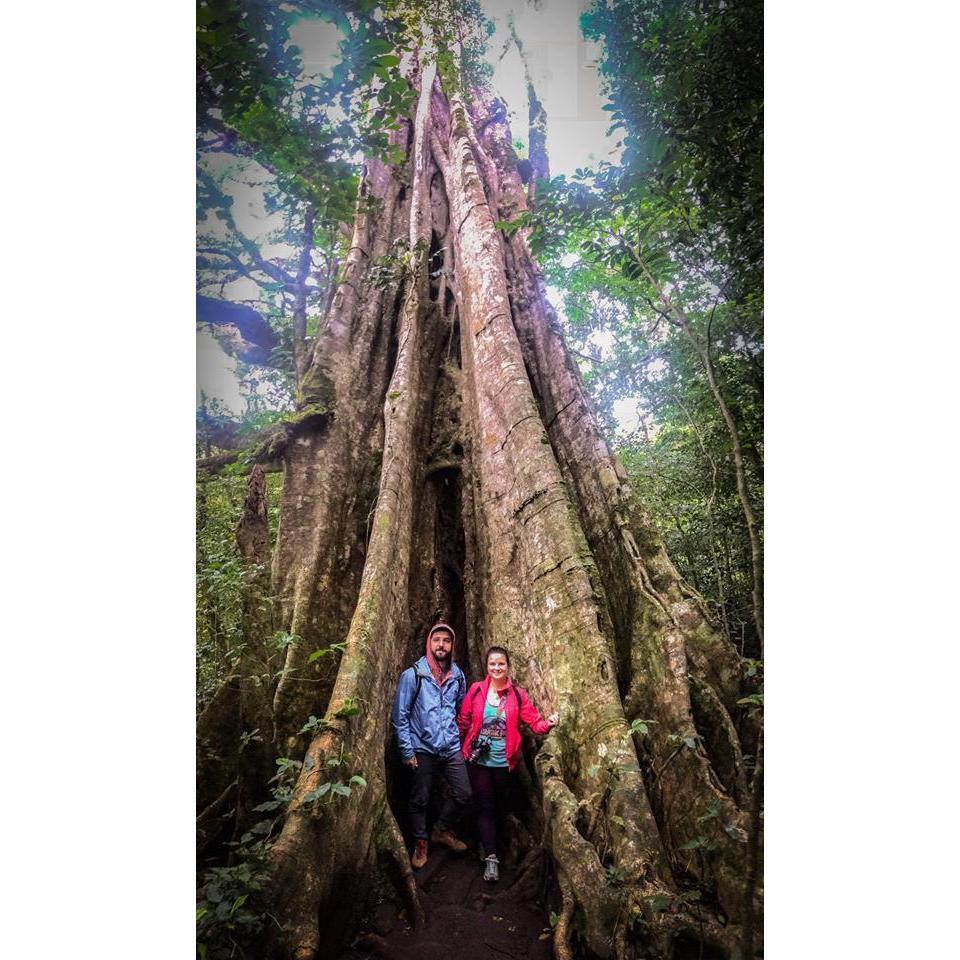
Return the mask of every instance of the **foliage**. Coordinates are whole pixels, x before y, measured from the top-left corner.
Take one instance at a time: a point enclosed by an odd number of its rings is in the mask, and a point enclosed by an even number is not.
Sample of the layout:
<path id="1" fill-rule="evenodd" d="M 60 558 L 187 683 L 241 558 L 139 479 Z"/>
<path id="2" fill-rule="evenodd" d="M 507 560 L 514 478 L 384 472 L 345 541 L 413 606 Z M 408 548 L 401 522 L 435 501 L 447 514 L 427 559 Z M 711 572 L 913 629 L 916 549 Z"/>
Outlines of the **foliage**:
<path id="1" fill-rule="evenodd" d="M 240 946 L 262 930 L 267 921 L 273 919 L 257 902 L 257 895 L 265 888 L 269 873 L 269 853 L 274 837 L 283 817 L 283 811 L 291 797 L 302 762 L 288 758 L 279 758 L 276 762 L 278 770 L 270 782 L 272 799 L 254 808 L 255 812 L 274 814 L 257 822 L 238 839 L 227 844 L 231 850 L 230 863 L 205 869 L 201 882 L 201 895 L 197 910 L 197 939 L 199 956 L 214 960 L 237 956 Z"/>
<path id="2" fill-rule="evenodd" d="M 238 363 L 237 373 L 248 419 L 257 412 L 292 409 L 295 402 L 294 332 L 292 318 L 301 286 L 307 320 L 304 335 L 314 336 L 348 243 L 337 221 L 316 214 L 315 209 L 280 189 L 276 181 L 257 161 L 241 156 L 201 153 L 198 175 L 198 249 L 197 266 L 198 292 L 216 298 L 242 302 L 259 312 L 274 331 L 277 342 L 265 364 Z M 266 214 L 279 214 L 280 225 L 261 236 L 248 236 L 237 223 L 236 211 L 246 194 L 244 188 L 261 188 Z M 356 176 L 352 172 L 342 180 L 344 202 L 335 208 L 339 216 L 356 195 Z M 211 331 L 228 352 L 235 353 L 232 328 Z M 300 278 L 300 259 L 306 247 L 310 266 L 306 277 Z M 307 229 L 308 209 L 311 213 L 312 229 Z M 255 297 L 248 295 L 252 285 Z"/>
<path id="3" fill-rule="evenodd" d="M 568 341 L 579 358 L 586 386 L 611 437 L 629 399 L 640 417 L 631 435 L 618 437 L 621 456 L 639 496 L 651 514 L 682 574 L 710 601 L 741 652 L 757 653 L 751 601 L 752 577 L 750 543 L 732 455 L 731 427 L 719 405 L 723 400 L 740 441 L 747 496 L 756 515 L 762 502 L 762 267 L 760 129 L 762 114 L 760 6 L 752 1 L 732 8 L 683 0 L 630 0 L 595 4 L 581 17 L 585 35 L 602 42 L 601 74 L 611 101 L 607 107 L 624 146 L 623 162 L 556 178 L 539 193 L 531 243 L 563 302 Z"/>
<path id="4" fill-rule="evenodd" d="M 247 489 L 246 475 L 212 478 L 197 485 L 196 499 L 197 513 L 196 597 L 197 646 L 196 650 L 198 705 L 202 706 L 219 684 L 237 664 L 244 640 L 241 629 L 242 591 L 246 577 L 257 577 L 258 571 L 241 557 L 235 537 Z M 267 474 L 268 516 L 271 532 L 271 540 L 275 540 L 279 515 L 279 496 L 282 479 L 279 474 Z"/>
<path id="5" fill-rule="evenodd" d="M 657 194 L 689 198 L 706 233 L 720 227 L 729 246 L 728 257 L 743 284 L 754 285 L 762 257 L 763 64 L 762 59 L 763 9 L 761 0 L 728 3 L 694 0 L 619 0 L 612 4 L 597 2 L 580 18 L 585 37 L 602 42 L 601 74 L 608 79 L 609 106 L 605 107 L 623 137 L 625 170 L 632 178 L 655 180 Z"/>
<path id="6" fill-rule="evenodd" d="M 272 799 L 255 807 L 254 812 L 272 814 L 256 823 L 238 839 L 226 845 L 232 850 L 228 865 L 210 867 L 203 872 L 196 918 L 199 956 L 213 960 L 244 955 L 242 949 L 269 921 L 276 922 L 257 899 L 269 880 L 270 849 L 282 823 L 285 809 L 293 795 L 293 789 L 301 770 L 310 764 L 282 756 L 276 760 L 277 772 L 270 781 Z M 350 797 L 354 789 L 366 787 L 367 782 L 361 774 L 344 775 L 342 780 L 322 783 L 305 798 L 306 803 L 324 802 L 330 804 Z M 326 767 L 331 770 L 347 765 L 351 760 L 341 749 L 340 754 L 327 760 Z"/>
<path id="7" fill-rule="evenodd" d="M 344 188 L 358 153 L 389 155 L 388 132 L 398 117 L 408 114 L 413 94 L 399 73 L 396 24 L 389 18 L 371 16 L 376 5 L 372 0 L 309 0 L 280 4 L 238 0 L 199 0 L 197 21 L 198 81 L 198 119 L 202 142 L 212 136 L 221 144 L 253 155 L 272 172 L 285 192 L 314 204 L 332 220 L 349 220 L 354 196 Z M 336 25 L 342 35 L 341 58 L 328 77 L 303 78 L 299 50 L 291 38 L 291 29 L 303 18 L 320 18 Z"/>

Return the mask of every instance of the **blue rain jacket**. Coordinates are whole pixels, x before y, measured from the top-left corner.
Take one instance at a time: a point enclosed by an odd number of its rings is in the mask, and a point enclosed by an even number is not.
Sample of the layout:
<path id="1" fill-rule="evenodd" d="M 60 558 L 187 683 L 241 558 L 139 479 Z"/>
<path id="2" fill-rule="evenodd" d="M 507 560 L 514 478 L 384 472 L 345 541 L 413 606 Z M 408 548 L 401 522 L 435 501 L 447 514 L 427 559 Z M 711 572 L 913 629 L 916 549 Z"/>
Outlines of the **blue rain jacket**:
<path id="1" fill-rule="evenodd" d="M 431 673 L 425 655 L 412 666 L 403 671 L 399 680 L 391 717 L 401 754 L 404 760 L 408 760 L 418 751 L 445 757 L 460 753 L 461 743 L 456 718 L 466 690 L 465 676 L 455 662 L 441 689 Z M 420 690 L 414 701 L 418 675 L 420 679 Z"/>

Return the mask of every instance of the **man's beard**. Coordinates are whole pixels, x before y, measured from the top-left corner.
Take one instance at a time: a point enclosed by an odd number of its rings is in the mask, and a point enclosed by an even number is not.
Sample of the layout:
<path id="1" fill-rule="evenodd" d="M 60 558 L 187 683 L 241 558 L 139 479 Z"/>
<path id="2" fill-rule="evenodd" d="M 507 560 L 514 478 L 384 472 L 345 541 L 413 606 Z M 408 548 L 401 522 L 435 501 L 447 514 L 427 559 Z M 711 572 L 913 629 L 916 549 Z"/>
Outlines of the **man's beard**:
<path id="1" fill-rule="evenodd" d="M 451 654 L 434 654 L 434 657 L 440 667 L 444 668 L 448 667 L 451 659 Z"/>

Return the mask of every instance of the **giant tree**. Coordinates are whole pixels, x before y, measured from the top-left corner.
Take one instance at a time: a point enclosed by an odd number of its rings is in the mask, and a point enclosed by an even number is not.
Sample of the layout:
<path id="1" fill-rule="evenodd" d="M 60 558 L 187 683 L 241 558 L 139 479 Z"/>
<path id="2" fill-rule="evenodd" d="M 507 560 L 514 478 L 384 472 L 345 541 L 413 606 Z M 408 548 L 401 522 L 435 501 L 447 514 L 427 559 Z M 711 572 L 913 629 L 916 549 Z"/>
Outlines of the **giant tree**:
<path id="1" fill-rule="evenodd" d="M 389 707 L 398 673 L 418 653 L 427 627 L 441 615 L 458 630 L 458 658 L 477 672 L 482 648 L 496 642 L 512 649 L 518 679 L 545 708 L 560 710 L 562 722 L 529 757 L 526 773 L 540 809 L 529 827 L 551 856 L 562 906 L 554 937 L 557 956 L 568 957 L 574 940 L 593 956 L 670 955 L 672 938 L 689 933 L 730 953 L 755 893 L 748 881 L 749 788 L 737 731 L 742 664 L 696 593 L 681 579 L 599 427 L 528 244 L 528 196 L 502 106 L 477 73 L 478 12 L 468 4 L 389 5 L 401 52 L 387 63 L 415 94 L 415 107 L 389 130 L 389 155 L 369 155 L 363 165 L 349 246 L 336 288 L 302 368 L 296 416 L 255 455 L 282 464 L 281 524 L 272 557 L 273 624 L 288 640 L 269 706 L 270 742 L 276 755 L 303 761 L 270 856 L 271 949 L 303 960 L 331 947 L 353 913 L 335 908 L 357 903 L 373 870 L 394 877 L 415 922 L 419 909 L 404 842 L 388 798 L 393 771 L 385 761 Z M 695 888 L 704 904 L 690 912 Z"/>

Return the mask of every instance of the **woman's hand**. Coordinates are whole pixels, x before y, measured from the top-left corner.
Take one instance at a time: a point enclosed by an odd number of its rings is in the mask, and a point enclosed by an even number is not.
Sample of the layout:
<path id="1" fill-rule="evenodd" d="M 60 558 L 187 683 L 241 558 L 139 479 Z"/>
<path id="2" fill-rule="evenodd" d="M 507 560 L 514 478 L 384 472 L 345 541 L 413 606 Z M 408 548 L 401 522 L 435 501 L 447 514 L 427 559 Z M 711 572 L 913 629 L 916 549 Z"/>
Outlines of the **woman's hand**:
<path id="1" fill-rule="evenodd" d="M 547 722 L 551 728 L 555 727 L 559 722 L 559 712 L 555 712 L 547 717 Z"/>

